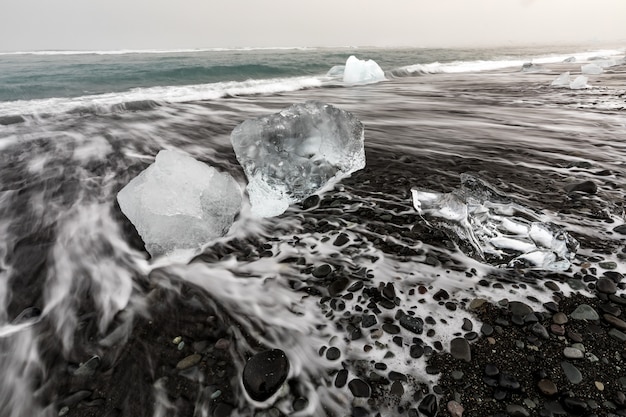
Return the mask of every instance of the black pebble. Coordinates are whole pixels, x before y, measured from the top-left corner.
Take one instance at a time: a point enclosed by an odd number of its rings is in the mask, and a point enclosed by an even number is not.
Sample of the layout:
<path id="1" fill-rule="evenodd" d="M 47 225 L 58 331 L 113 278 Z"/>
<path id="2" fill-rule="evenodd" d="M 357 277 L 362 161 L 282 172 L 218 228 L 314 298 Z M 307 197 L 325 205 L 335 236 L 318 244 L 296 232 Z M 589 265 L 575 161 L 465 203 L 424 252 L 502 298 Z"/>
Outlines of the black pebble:
<path id="1" fill-rule="evenodd" d="M 336 360 L 340 358 L 341 354 L 340 350 L 338 348 L 334 347 L 330 347 L 326 352 L 326 358 L 329 360 Z"/>
<path id="2" fill-rule="evenodd" d="M 327 276 L 332 272 L 332 268 L 330 265 L 326 264 L 322 264 L 314 269 L 312 272 L 312 275 L 317 278 L 323 278 Z"/>
<path id="3" fill-rule="evenodd" d="M 348 374 L 348 370 L 342 369 L 337 374 L 335 380 L 335 387 L 340 388 L 344 387 L 347 381 Z"/>
<path id="4" fill-rule="evenodd" d="M 348 386 L 350 390 L 355 397 L 362 397 L 366 398 L 370 396 L 371 390 L 368 384 L 361 379 L 355 378 L 349 382 Z"/>
<path id="5" fill-rule="evenodd" d="M 362 320 L 361 325 L 363 328 L 367 328 L 377 324 L 377 319 L 375 315 L 364 315 Z"/>
<path id="6" fill-rule="evenodd" d="M 429 417 L 434 417 L 437 413 L 437 400 L 435 394 L 428 394 L 423 399 L 418 407 L 418 411 Z"/>
<path id="7" fill-rule="evenodd" d="M 416 334 L 421 334 L 423 330 L 424 323 L 421 318 L 419 318 L 407 315 L 400 316 L 399 322 L 400 326 Z"/>
<path id="8" fill-rule="evenodd" d="M 285 354 L 282 350 L 275 349 L 258 353 L 248 360 L 244 368 L 242 378 L 244 387 L 251 398 L 256 401 L 264 401 L 271 397 L 280 387 L 286 379 L 289 371 L 289 362 Z"/>
<path id="9" fill-rule="evenodd" d="M 334 246 L 342 246 L 349 242 L 350 240 L 348 235 L 344 233 L 340 233 L 337 237 L 333 243 Z"/>
<path id="10" fill-rule="evenodd" d="M 421 357 L 424 353 L 424 350 L 422 346 L 418 345 L 412 345 L 410 348 L 410 355 L 411 357 L 416 359 Z"/>

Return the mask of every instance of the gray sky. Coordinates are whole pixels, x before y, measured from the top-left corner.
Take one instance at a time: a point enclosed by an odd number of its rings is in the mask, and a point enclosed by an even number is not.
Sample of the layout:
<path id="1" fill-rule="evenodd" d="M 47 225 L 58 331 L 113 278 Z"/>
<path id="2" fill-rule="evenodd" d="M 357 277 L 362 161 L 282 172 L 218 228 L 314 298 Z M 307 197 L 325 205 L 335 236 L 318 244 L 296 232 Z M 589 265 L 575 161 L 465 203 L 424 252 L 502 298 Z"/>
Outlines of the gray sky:
<path id="1" fill-rule="evenodd" d="M 626 41 L 626 0 L 326 0 L 2 0 L 0 22 L 0 51 L 57 49 L 61 50 L 160 49 L 257 46 L 406 46 L 431 47 L 566 43 Z"/>

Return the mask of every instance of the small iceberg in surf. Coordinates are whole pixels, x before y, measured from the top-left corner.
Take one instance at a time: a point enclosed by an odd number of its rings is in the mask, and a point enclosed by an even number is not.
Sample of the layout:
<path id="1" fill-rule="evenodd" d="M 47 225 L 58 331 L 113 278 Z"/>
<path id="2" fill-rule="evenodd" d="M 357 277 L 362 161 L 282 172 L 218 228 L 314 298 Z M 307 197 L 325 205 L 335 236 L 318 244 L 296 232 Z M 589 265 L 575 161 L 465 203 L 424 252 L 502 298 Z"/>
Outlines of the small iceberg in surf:
<path id="1" fill-rule="evenodd" d="M 468 174 L 461 174 L 461 187 L 449 193 L 440 193 L 427 190 L 412 189 L 413 206 L 431 226 L 441 229 L 468 255 L 494 265 L 512 268 L 536 268 L 550 270 L 567 270 L 579 246 L 577 241 L 557 225 L 539 221 L 537 214 L 526 208 L 513 202 L 503 194 L 485 181 Z"/>
<path id="2" fill-rule="evenodd" d="M 560 75 L 551 83 L 551 87 L 558 88 L 569 88 L 570 86 L 570 72 L 565 72 Z"/>
<path id="3" fill-rule="evenodd" d="M 250 199 L 252 214 L 261 217 L 271 217 L 279 215 L 286 211 L 289 205 L 302 200 L 365 166 L 364 135 L 364 128 L 361 122 L 352 114 L 325 103 L 310 101 L 303 104 L 295 104 L 278 113 L 251 120 L 246 120 L 235 128 L 231 134 L 231 140 L 236 156 L 248 179 L 247 189 Z"/>
<path id="4" fill-rule="evenodd" d="M 596 64 L 592 63 L 588 64 L 586 64 L 581 66 L 581 73 L 583 74 L 594 75 L 598 75 L 603 73 L 604 71 L 602 67 Z"/>
<path id="5" fill-rule="evenodd" d="M 583 75 L 579 75 L 577 78 L 570 83 L 570 89 L 585 89 L 590 87 L 587 82 L 588 82 L 588 78 L 587 77 Z"/>
<path id="6" fill-rule="evenodd" d="M 373 83 L 386 80 L 384 72 L 378 64 L 373 60 L 361 60 L 352 55 L 347 59 L 343 74 L 343 82 L 351 84 L 360 84 Z"/>
<path id="7" fill-rule="evenodd" d="M 122 211 L 135 227 L 151 256 L 170 255 L 182 250 L 194 250 L 211 241 L 226 234 L 240 210 L 242 202 L 241 190 L 237 182 L 227 173 L 221 173 L 214 168 L 191 157 L 174 151 L 162 150 L 157 154 L 155 162 L 128 183 L 116 196 Z"/>

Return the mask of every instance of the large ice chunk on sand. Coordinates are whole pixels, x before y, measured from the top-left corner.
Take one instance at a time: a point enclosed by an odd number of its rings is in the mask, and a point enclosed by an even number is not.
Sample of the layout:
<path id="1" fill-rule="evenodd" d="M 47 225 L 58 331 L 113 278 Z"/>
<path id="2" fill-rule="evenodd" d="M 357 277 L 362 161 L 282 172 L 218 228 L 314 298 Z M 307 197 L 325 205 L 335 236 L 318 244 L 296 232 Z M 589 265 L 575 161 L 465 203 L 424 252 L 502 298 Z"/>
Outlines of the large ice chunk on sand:
<path id="1" fill-rule="evenodd" d="M 385 80 L 386 79 L 383 71 L 379 65 L 373 60 L 361 60 L 351 55 L 346 62 L 343 75 L 343 80 L 345 83 L 356 84 L 360 84 L 371 83 Z"/>
<path id="2" fill-rule="evenodd" d="M 570 82 L 570 89 L 582 89 L 589 88 L 588 82 L 588 78 L 587 77 L 583 75 L 579 75 L 574 81 Z"/>
<path id="3" fill-rule="evenodd" d="M 352 114 L 330 105 L 319 102 L 310 101 L 303 104 L 296 104 L 278 113 L 251 120 L 245 121 L 234 129 L 231 135 L 231 141 L 237 158 L 249 181 L 247 188 L 250 198 L 252 213 L 260 217 L 271 217 L 283 213 L 290 204 L 301 200 L 319 191 L 331 181 L 336 181 L 365 166 L 364 140 L 364 129 L 362 123 Z"/>
<path id="4" fill-rule="evenodd" d="M 461 174 L 461 187 L 449 193 L 439 193 L 426 190 L 412 189 L 413 206 L 431 226 L 439 228 L 468 255 L 495 265 L 516 268 L 523 267 L 551 270 L 567 270 L 570 266 L 570 262 L 579 246 L 577 241 L 557 225 L 541 221 L 536 213 L 512 201 L 508 197 L 486 182 L 469 174 Z"/>
<path id="5" fill-rule="evenodd" d="M 144 241 L 147 250 L 153 257 L 178 251 L 196 249 L 208 242 L 227 233 L 241 207 L 241 190 L 237 182 L 227 173 L 220 173 L 214 168 L 193 158 L 174 151 L 162 150 L 157 154 L 155 162 L 133 179 L 118 193 L 117 197 L 121 210 L 133 224 Z"/>

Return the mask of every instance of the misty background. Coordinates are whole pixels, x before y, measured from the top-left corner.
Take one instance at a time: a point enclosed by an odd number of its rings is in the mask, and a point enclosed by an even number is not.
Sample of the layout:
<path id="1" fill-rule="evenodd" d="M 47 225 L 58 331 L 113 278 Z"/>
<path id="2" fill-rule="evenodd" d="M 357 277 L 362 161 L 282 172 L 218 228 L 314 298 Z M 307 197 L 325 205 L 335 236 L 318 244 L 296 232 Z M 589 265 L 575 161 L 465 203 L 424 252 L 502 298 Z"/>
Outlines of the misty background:
<path id="1" fill-rule="evenodd" d="M 221 47 L 368 46 L 465 47 L 547 44 L 607 43 L 626 42 L 626 0 L 394 0 L 384 1 L 362 0 L 262 0 L 54 0 L 3 0 L 0 30 L 0 51 L 52 50 L 176 49 Z"/>

